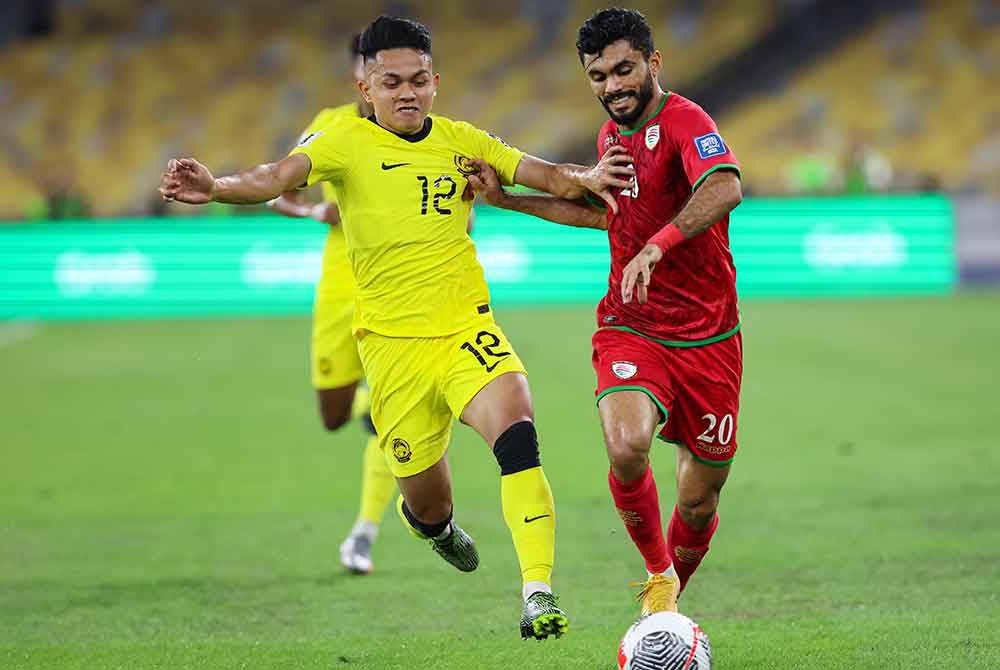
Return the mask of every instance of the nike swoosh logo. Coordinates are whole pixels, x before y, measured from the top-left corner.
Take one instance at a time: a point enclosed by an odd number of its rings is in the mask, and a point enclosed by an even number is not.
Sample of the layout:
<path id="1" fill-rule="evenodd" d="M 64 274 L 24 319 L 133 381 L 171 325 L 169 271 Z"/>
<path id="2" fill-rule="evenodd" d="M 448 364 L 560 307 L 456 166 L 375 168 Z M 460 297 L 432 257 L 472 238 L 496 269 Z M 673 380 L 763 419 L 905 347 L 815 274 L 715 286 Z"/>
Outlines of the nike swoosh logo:
<path id="1" fill-rule="evenodd" d="M 497 361 L 491 365 L 487 365 L 485 369 L 487 373 L 490 373 L 499 365 L 500 361 Z"/>
<path id="2" fill-rule="evenodd" d="M 550 514 L 544 514 L 539 516 L 528 518 L 527 515 L 524 519 L 524 523 L 530 523 L 537 520 L 550 516 Z"/>
<path id="3" fill-rule="evenodd" d="M 388 164 L 382 161 L 381 168 L 384 170 L 389 170 L 404 166 L 410 165 L 410 163 L 402 163 Z"/>

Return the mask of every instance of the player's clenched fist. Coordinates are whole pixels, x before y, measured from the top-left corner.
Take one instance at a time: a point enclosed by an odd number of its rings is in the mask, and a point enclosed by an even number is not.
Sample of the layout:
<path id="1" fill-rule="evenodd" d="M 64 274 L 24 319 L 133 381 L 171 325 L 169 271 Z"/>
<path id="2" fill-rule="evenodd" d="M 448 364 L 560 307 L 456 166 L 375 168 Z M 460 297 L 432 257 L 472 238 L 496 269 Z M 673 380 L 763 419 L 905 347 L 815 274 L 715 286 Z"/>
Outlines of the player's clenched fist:
<path id="1" fill-rule="evenodd" d="M 505 193 L 501 185 L 496 171 L 487 163 L 480 159 L 473 159 L 469 161 L 478 169 L 477 173 L 468 175 L 468 182 L 477 195 L 481 195 L 486 203 L 498 207 L 504 199 Z"/>
<path id="2" fill-rule="evenodd" d="M 191 157 L 183 159 L 175 159 L 168 161 L 167 169 L 161 177 L 160 194 L 164 199 L 193 204 L 204 204 L 212 201 L 215 180 L 208 168 Z"/>
<path id="3" fill-rule="evenodd" d="M 614 213 L 618 214 L 618 208 L 614 196 L 611 192 L 611 188 L 631 189 L 635 175 L 633 160 L 625 148 L 619 145 L 614 145 L 607 150 L 598 163 L 587 171 L 583 177 L 583 182 L 588 189 L 603 199 Z"/>
<path id="4" fill-rule="evenodd" d="M 623 271 L 621 286 L 622 299 L 625 304 L 630 303 L 635 289 L 639 305 L 647 303 L 647 288 L 650 284 L 652 272 L 655 266 L 663 257 L 663 252 L 657 244 L 647 244 L 626 266 Z"/>

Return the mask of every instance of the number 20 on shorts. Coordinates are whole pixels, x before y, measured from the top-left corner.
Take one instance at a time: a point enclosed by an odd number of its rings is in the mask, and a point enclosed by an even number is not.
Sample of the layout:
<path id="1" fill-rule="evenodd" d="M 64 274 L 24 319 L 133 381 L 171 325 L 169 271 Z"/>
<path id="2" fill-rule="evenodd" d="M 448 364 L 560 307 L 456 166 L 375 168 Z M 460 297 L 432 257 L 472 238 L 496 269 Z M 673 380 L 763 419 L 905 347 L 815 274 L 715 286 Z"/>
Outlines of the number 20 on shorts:
<path id="1" fill-rule="evenodd" d="M 707 422 L 707 427 L 697 438 L 697 440 L 709 444 L 713 444 L 728 445 L 732 439 L 734 430 L 734 423 L 733 416 L 729 414 L 724 415 L 720 418 L 713 414 L 709 413 L 702 416 L 701 419 Z"/>

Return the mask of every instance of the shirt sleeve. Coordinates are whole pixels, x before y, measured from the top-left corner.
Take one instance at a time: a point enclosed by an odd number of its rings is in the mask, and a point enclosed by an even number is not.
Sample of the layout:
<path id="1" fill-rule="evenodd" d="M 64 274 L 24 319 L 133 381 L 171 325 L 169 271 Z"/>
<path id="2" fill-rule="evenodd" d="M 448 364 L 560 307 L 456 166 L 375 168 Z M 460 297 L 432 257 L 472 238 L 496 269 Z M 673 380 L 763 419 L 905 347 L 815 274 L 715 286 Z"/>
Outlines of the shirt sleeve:
<path id="1" fill-rule="evenodd" d="M 712 118 L 700 107 L 693 105 L 689 109 L 685 110 L 677 123 L 672 126 L 672 139 L 681 158 L 685 172 L 693 190 L 696 190 L 708 175 L 722 169 L 732 170 L 740 175 L 741 171 L 739 163 L 729 147 L 725 142 Z"/>
<path id="2" fill-rule="evenodd" d="M 330 122 L 329 114 L 325 110 L 318 113 L 311 122 L 305 129 L 298 138 L 296 144 L 300 143 L 311 134 L 319 130 Z"/>
<path id="3" fill-rule="evenodd" d="M 338 180 L 347 172 L 350 162 L 349 150 L 350 142 L 343 125 L 335 123 L 325 126 L 321 129 L 306 133 L 289 155 L 302 154 L 307 156 L 311 162 L 311 167 L 305 187 L 312 186 L 319 182 Z"/>
<path id="4" fill-rule="evenodd" d="M 495 169 L 503 185 L 513 185 L 516 170 L 525 153 L 509 145 L 501 138 L 469 125 L 476 151 L 474 157 L 483 159 Z"/>

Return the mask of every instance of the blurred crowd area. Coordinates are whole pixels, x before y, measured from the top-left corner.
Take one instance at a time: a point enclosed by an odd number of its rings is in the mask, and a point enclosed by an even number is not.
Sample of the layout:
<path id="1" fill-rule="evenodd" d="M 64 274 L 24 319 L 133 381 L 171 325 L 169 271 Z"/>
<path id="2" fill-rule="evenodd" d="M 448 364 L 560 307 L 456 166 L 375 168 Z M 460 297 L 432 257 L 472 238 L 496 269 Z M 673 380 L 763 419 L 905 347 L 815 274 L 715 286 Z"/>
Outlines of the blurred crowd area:
<path id="1" fill-rule="evenodd" d="M 442 77 L 435 112 L 472 122 L 539 156 L 592 163 L 597 129 L 607 116 L 591 94 L 573 46 L 580 23 L 606 4 L 584 0 L 511 1 L 506 3 L 416 2 L 336 2 L 328 0 L 162 0 L 7 0 L 0 9 L 0 220 L 190 214 L 190 208 L 162 203 L 155 190 L 168 158 L 195 155 L 218 175 L 282 156 L 320 108 L 350 101 L 353 91 L 347 70 L 349 38 L 380 12 L 419 18 L 433 31 L 435 65 Z M 746 189 L 753 194 L 821 194 L 907 191 L 1000 192 L 1000 8 L 992 0 L 931 0 L 887 3 L 890 8 L 854 25 L 837 43 L 809 54 L 808 45 L 770 54 L 760 89 L 729 99 L 726 89 L 712 91 L 710 110 L 743 163 Z M 660 81 L 683 95 L 731 75 L 761 76 L 761 64 L 751 59 L 755 45 L 770 44 L 827 4 L 818 0 L 669 0 L 633 4 L 648 16 L 666 63 Z"/>

